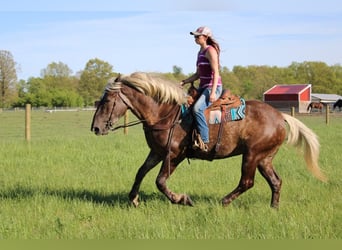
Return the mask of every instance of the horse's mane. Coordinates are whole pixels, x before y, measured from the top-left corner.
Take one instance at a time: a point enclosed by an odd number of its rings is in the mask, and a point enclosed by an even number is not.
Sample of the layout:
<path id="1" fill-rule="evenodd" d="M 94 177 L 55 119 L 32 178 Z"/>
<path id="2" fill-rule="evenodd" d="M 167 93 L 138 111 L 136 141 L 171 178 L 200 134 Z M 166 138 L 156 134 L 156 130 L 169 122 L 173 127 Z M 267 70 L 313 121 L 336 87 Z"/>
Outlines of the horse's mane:
<path id="1" fill-rule="evenodd" d="M 173 103 L 182 104 L 186 102 L 186 94 L 181 87 L 174 82 L 167 80 L 163 78 L 159 75 L 155 73 L 150 73 L 136 72 L 126 76 L 125 75 L 121 76 L 114 80 L 111 78 L 106 87 L 107 90 L 118 88 L 121 83 L 134 88 L 140 92 L 144 94 L 153 98 L 156 102 L 161 103 Z"/>

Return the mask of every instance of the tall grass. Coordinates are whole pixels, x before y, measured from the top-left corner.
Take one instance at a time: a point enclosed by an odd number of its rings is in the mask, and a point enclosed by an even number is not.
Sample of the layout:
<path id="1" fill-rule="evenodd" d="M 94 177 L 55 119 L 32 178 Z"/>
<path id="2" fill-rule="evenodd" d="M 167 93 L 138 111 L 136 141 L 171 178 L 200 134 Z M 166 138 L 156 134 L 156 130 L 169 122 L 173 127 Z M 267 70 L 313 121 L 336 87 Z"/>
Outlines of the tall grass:
<path id="1" fill-rule="evenodd" d="M 95 137 L 89 130 L 93 112 L 58 112 L 54 113 L 32 112 L 32 138 L 30 144 L 24 141 L 24 112 L 1 112 L 0 119 L 0 238 L 5 239 L 212 239 L 341 239 L 342 202 L 341 197 L 341 144 L 342 116 L 332 117 L 329 125 L 324 124 L 324 117 L 298 117 L 319 135 L 321 146 L 320 165 L 329 178 L 327 185 L 313 178 L 305 167 L 303 158 L 293 148 L 283 145 L 275 160 L 276 170 L 283 180 L 283 185 L 279 211 L 269 207 L 271 193 L 267 184 L 261 176 L 257 173 L 255 186 L 224 209 L 221 205 L 221 198 L 233 189 L 239 183 L 241 156 L 212 162 L 196 160 L 182 162 L 167 184 L 174 191 L 191 195 L 196 207 L 188 207 L 173 205 L 158 191 L 154 183 L 160 166 L 152 170 L 143 181 L 141 188 L 141 205 L 137 208 L 129 207 L 127 196 L 132 184 L 137 170 L 149 152 L 140 126 L 130 128 L 128 136 L 119 131 L 104 137 Z"/>

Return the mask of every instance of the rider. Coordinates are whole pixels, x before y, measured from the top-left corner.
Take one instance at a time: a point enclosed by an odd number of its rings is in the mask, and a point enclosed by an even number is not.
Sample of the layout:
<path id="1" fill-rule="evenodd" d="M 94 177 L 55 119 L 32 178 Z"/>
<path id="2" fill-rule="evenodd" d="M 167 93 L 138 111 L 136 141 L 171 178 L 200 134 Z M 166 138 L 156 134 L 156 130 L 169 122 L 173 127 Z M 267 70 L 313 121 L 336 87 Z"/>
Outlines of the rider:
<path id="1" fill-rule="evenodd" d="M 205 116 L 204 111 L 209 105 L 219 98 L 222 92 L 222 83 L 219 71 L 219 61 L 220 47 L 218 43 L 213 39 L 211 30 L 207 26 L 202 26 L 195 31 L 189 33 L 195 37 L 195 42 L 201 47 L 198 53 L 196 66 L 197 66 L 196 72 L 188 78 L 181 81 L 182 86 L 187 83 L 190 83 L 200 79 L 199 87 L 198 89 L 200 96 L 194 106 L 193 111 L 196 121 L 197 129 L 201 137 L 199 139 L 203 141 L 194 145 L 194 146 L 205 152 L 208 152 L 209 135 L 209 131 Z"/>

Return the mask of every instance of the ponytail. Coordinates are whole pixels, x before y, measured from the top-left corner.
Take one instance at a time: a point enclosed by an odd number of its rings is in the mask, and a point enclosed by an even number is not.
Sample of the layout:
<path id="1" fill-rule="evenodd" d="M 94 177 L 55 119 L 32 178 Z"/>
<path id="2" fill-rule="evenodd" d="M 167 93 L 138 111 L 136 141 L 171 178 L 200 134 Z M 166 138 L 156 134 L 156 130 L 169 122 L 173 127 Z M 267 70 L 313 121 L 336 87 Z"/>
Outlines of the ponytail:
<path id="1" fill-rule="evenodd" d="M 220 53 L 220 47 L 217 41 L 213 39 L 213 38 L 209 36 L 208 38 L 207 36 L 207 44 L 212 46 L 213 47 L 214 47 L 218 54 L 219 57 Z"/>

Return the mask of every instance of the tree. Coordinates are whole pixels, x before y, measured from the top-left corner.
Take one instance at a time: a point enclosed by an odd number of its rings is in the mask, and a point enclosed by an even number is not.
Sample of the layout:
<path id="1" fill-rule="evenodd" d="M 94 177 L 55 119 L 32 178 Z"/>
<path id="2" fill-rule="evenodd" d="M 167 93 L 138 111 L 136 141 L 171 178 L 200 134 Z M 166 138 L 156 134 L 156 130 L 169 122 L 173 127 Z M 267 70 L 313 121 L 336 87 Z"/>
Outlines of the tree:
<path id="1" fill-rule="evenodd" d="M 335 82 L 333 92 L 338 94 L 341 95 L 342 95 L 342 66 L 340 64 L 336 64 L 332 66 L 331 69 L 333 71 L 335 78 Z"/>
<path id="2" fill-rule="evenodd" d="M 113 67 L 107 62 L 101 60 L 97 58 L 88 61 L 81 75 L 80 80 L 79 87 L 79 91 L 84 101 L 86 106 L 94 104 L 95 100 L 99 99 L 100 96 L 103 91 L 108 79 L 114 76 L 114 74 L 112 71 Z"/>
<path id="3" fill-rule="evenodd" d="M 65 64 L 61 62 L 55 63 L 57 62 L 51 62 L 47 67 L 47 68 L 41 70 L 41 75 L 43 78 L 47 76 L 62 77 L 68 77 L 72 74 L 72 70 Z"/>
<path id="4" fill-rule="evenodd" d="M 329 67 L 326 63 L 322 62 L 309 62 L 308 64 L 310 67 L 311 71 L 311 75 L 312 91 L 316 93 L 326 93 L 330 94 L 335 93 L 334 90 L 334 86 L 333 86 L 336 82 L 335 74 L 334 73 L 331 67 Z"/>
<path id="5" fill-rule="evenodd" d="M 16 65 L 16 64 L 11 53 L 11 52 L 4 50 L 0 50 L 0 107 L 10 106 L 8 99 L 10 97 L 10 93 L 15 91 L 16 87 L 15 85 L 17 80 Z"/>
<path id="6" fill-rule="evenodd" d="M 221 77 L 223 86 L 225 89 L 229 89 L 232 93 L 240 95 L 242 94 L 240 86 L 241 85 L 239 80 L 237 76 L 226 67 L 224 66 L 225 67 L 221 67 L 220 72 Z"/>
<path id="7" fill-rule="evenodd" d="M 52 97 L 52 95 L 51 90 L 47 87 L 45 82 L 44 79 L 40 78 L 32 78 L 34 77 L 28 79 L 27 86 L 28 90 L 26 95 L 24 97 L 25 102 L 30 103 L 32 106 L 37 107 L 43 106 L 47 107 L 51 107 L 52 105 L 51 101 Z"/>
<path id="8" fill-rule="evenodd" d="M 46 68 L 41 70 L 41 75 L 44 80 L 46 87 L 50 90 L 57 89 L 55 88 L 72 91 L 77 91 L 78 89 L 78 84 L 79 82 L 77 78 L 71 76 L 72 72 L 72 70 L 65 64 L 61 62 L 57 63 L 55 62 L 51 62 Z"/>
<path id="9" fill-rule="evenodd" d="M 181 74 L 183 74 L 183 71 L 181 67 L 174 65 L 173 68 L 173 73 L 176 77 L 180 75 Z"/>

